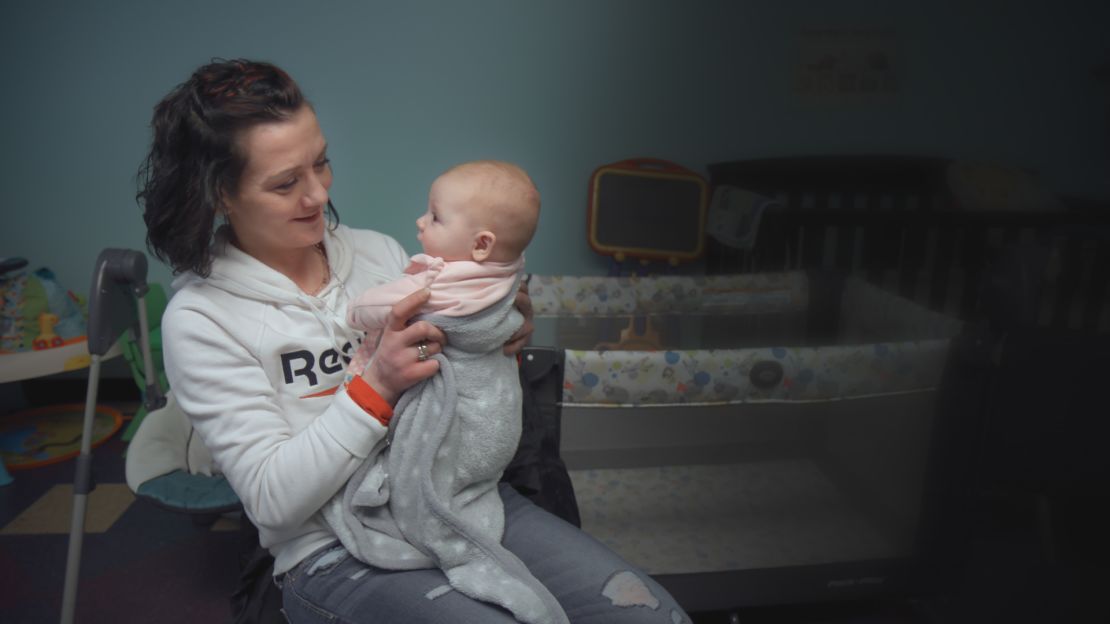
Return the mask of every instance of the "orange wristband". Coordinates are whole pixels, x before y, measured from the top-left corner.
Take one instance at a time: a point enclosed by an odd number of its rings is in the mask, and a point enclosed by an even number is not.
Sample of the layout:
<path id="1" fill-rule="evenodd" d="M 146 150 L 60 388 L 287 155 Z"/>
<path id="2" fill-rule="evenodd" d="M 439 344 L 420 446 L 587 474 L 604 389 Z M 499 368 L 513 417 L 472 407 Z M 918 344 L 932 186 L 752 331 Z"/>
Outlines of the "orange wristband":
<path id="1" fill-rule="evenodd" d="M 355 376 L 346 386 L 347 392 L 352 400 L 370 415 L 380 422 L 383 426 L 387 426 L 393 414 L 392 407 L 360 376 Z"/>

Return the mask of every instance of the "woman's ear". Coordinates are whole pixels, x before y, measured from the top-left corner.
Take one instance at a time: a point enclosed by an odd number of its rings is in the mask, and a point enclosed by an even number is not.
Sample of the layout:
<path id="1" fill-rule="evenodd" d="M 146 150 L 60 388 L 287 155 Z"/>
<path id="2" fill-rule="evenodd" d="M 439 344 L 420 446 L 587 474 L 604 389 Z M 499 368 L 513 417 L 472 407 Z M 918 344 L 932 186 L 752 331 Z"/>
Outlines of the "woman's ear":
<path id="1" fill-rule="evenodd" d="M 222 189 L 219 192 L 219 204 L 216 208 L 216 212 L 217 216 L 221 216 L 226 220 L 231 212 L 231 202 L 226 191 Z"/>
<path id="2" fill-rule="evenodd" d="M 488 259 L 492 253 L 496 242 L 496 237 L 494 233 L 484 230 L 475 234 L 471 251 L 472 259 L 476 262 L 482 262 Z"/>

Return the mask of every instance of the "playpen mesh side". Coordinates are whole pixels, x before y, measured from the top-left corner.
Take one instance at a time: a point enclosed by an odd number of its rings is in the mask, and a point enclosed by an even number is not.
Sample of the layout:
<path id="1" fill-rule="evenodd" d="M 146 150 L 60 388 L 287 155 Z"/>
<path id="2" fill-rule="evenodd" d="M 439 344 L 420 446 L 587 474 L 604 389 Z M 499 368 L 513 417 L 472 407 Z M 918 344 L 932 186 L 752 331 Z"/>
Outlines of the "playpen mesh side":
<path id="1" fill-rule="evenodd" d="M 956 318 L 929 309 L 913 301 L 876 287 L 855 276 L 851 276 L 845 281 L 840 309 L 839 342 L 843 344 L 858 344 L 882 341 L 903 341 L 946 339 L 957 336 L 963 329 L 964 323 Z"/>
<path id="2" fill-rule="evenodd" d="M 796 566 L 909 556 L 916 528 L 931 410 L 931 389 L 938 383 L 949 340 L 843 346 L 707 351 L 624 352 L 566 351 L 563 397 L 564 449 L 579 505 L 584 529 L 651 574 L 676 574 Z M 747 377 L 756 363 L 771 361 L 783 365 L 783 381 L 772 389 L 757 388 Z M 576 449 L 576 439 L 591 439 L 596 447 L 604 436 L 610 448 Z"/>
<path id="3" fill-rule="evenodd" d="M 652 574 L 676 574 L 796 566 L 910 556 L 916 529 L 931 411 L 931 388 L 938 380 L 947 340 L 927 343 L 877 344 L 859 348 L 828 348 L 844 357 L 825 359 L 821 378 L 805 365 L 819 354 L 816 348 L 782 350 L 789 371 L 780 386 L 771 390 L 755 389 L 735 374 L 736 386 L 713 378 L 746 366 L 737 362 L 774 358 L 774 351 L 657 353 L 615 352 L 568 352 L 562 411 L 564 451 L 585 530 Z M 653 377 L 664 386 L 640 393 L 627 383 Z M 826 376 L 835 371 L 845 376 L 834 381 Z M 850 370 L 867 376 L 852 380 Z M 667 355 L 678 356 L 672 365 L 666 362 Z"/>
<path id="4" fill-rule="evenodd" d="M 759 462 L 570 470 L 584 529 L 650 574 L 684 574 L 819 564 L 864 559 L 879 559 L 899 553 L 899 546 L 884 534 L 866 514 L 846 501 L 836 484 L 814 461 L 800 458 L 786 458 Z"/>
<path id="5" fill-rule="evenodd" d="M 938 384 L 951 336 L 959 332 L 961 323 L 849 278 L 845 283 L 841 302 L 842 344 L 715 349 L 665 349 L 654 351 L 565 349 L 562 394 L 564 449 L 582 516 L 583 528 L 652 574 L 676 574 L 808 565 L 907 556 L 912 552 L 930 417 L 931 390 Z M 621 282 L 613 278 L 541 280 L 544 287 L 558 286 L 559 295 L 543 303 L 545 312 L 572 310 L 593 318 L 652 310 L 662 316 L 659 292 L 670 293 L 690 310 L 705 310 L 692 296 L 706 293 L 696 280 L 665 283 L 647 279 Z M 809 302 L 805 275 L 794 272 L 762 276 L 729 276 L 730 286 L 712 293 L 740 294 L 758 284 L 781 297 L 773 304 L 732 297 L 733 312 L 717 317 L 729 321 L 763 313 L 786 314 L 793 302 Z M 770 364 L 782 374 L 772 385 L 753 373 Z M 854 342 L 882 335 L 887 341 Z"/>

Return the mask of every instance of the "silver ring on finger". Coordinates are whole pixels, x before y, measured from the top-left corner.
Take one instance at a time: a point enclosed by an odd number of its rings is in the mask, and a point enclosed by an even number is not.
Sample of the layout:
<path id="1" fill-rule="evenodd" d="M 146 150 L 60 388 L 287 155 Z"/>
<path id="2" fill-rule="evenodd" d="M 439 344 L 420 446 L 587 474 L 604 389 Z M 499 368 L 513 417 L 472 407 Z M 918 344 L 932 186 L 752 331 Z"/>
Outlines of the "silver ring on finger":
<path id="1" fill-rule="evenodd" d="M 426 361 L 429 357 L 428 346 L 426 341 L 422 341 L 416 345 L 417 355 L 417 360 L 421 362 Z"/>

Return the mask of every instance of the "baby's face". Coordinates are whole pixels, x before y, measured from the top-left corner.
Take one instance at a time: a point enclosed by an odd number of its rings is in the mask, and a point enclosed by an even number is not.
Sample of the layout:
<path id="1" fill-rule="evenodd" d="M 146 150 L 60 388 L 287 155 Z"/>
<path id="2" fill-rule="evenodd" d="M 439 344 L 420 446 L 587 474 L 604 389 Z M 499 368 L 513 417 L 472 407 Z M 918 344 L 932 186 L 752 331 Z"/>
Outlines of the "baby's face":
<path id="1" fill-rule="evenodd" d="M 461 176 L 446 175 L 436 180 L 430 190 L 427 212 L 417 219 L 418 237 L 426 254 L 449 261 L 472 260 L 474 236 L 486 226 L 475 212 L 480 210 L 474 206 L 473 198 L 475 190 L 469 180 Z"/>

